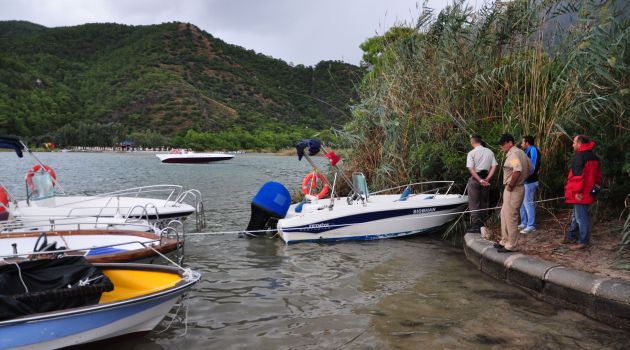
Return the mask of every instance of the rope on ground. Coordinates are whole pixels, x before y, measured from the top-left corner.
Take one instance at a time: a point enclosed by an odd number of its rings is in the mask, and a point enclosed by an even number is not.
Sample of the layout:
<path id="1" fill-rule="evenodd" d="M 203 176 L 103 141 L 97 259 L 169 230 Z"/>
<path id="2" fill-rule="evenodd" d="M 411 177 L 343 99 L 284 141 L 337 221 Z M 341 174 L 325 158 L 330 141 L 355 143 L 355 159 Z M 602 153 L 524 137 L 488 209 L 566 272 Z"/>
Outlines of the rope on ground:
<path id="1" fill-rule="evenodd" d="M 274 232 L 268 229 L 263 230 L 256 230 L 224 231 L 214 231 L 190 233 L 185 233 L 185 236 L 207 236 L 218 235 L 241 234 L 259 237 L 254 234 L 257 233 L 261 233 Z M 421 219 L 444 216 L 461 215 L 474 212 L 494 210 L 502 208 L 502 205 L 490 208 L 473 210 L 467 210 L 458 212 L 428 215 L 420 217 Z M 403 218 L 398 218 L 383 220 L 377 220 L 380 222 L 394 222 L 403 220 L 418 219 L 417 217 L 412 218 L 407 217 Z M 555 197 L 557 198 L 546 199 L 537 201 L 533 201 L 533 203 L 539 203 L 553 201 L 565 198 L 563 197 Z M 345 227 L 355 224 L 353 223 L 346 224 L 339 224 L 326 226 L 331 228 L 338 227 Z M 275 237 L 276 233 L 271 238 Z"/>

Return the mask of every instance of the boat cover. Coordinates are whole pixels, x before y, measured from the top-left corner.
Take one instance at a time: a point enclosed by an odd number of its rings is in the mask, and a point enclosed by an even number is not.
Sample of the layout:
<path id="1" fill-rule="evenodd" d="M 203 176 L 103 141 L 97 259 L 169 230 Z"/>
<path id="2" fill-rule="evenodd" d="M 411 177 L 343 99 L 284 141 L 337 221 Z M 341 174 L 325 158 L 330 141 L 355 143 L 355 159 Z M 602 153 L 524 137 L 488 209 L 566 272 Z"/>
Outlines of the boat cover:
<path id="1" fill-rule="evenodd" d="M 309 148 L 309 152 L 307 153 L 311 156 L 315 155 L 320 151 L 321 147 L 321 143 L 319 140 L 313 139 L 304 139 L 296 144 L 296 148 L 298 156 L 298 159 L 301 160 L 304 155 L 304 152 L 305 148 Z"/>
<path id="2" fill-rule="evenodd" d="M 20 142 L 19 138 L 11 136 L 0 136 L 0 149 L 10 149 L 15 150 L 16 154 L 21 158 L 23 157 L 23 152 L 22 154 L 23 146 L 21 142 Z"/>
<path id="3" fill-rule="evenodd" d="M 57 259 L 47 259 L 27 261 L 17 264 L 8 264 L 0 267 L 0 321 L 31 314 L 54 311 L 83 306 L 97 304 L 102 293 L 113 289 L 113 284 L 98 268 L 93 266 L 82 256 L 75 257 L 65 257 Z M 26 284 L 28 292 L 24 289 Z"/>

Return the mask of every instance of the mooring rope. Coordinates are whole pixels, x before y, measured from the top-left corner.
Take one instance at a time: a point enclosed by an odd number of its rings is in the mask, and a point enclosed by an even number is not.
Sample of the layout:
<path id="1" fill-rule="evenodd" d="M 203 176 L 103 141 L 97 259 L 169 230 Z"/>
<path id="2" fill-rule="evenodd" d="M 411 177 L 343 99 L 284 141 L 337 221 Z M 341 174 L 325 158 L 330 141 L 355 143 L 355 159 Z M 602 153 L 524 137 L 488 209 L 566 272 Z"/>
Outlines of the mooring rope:
<path id="1" fill-rule="evenodd" d="M 503 207 L 501 206 L 497 206 L 491 208 L 471 210 L 467 210 L 458 212 L 429 215 L 419 217 L 409 217 L 380 220 L 374 220 L 380 223 L 387 222 L 392 222 L 415 219 L 413 220 L 421 219 L 444 216 L 462 215 L 462 214 L 500 209 Z M 264 230 L 251 230 L 229 231 L 214 231 L 190 233 L 186 233 L 185 236 L 207 236 L 218 235 L 241 234 L 255 236 L 255 233 L 260 233 L 273 232 L 273 230 L 266 229 Z M 349 223 L 347 224 L 335 224 L 326 226 L 327 228 L 344 227 L 350 226 L 359 223 Z M 553 201 L 565 198 L 563 197 L 558 197 L 554 198 L 530 202 L 533 203 L 539 203 Z M 287 230 L 287 232 L 300 232 L 294 228 Z"/>

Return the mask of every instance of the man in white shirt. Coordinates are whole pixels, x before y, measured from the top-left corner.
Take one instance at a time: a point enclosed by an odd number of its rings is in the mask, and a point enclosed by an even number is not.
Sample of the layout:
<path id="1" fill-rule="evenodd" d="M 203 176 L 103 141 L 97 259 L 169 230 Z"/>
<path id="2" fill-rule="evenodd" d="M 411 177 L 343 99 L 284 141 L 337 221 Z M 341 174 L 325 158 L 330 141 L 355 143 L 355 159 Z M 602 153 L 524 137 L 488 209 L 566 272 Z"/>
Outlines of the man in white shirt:
<path id="1" fill-rule="evenodd" d="M 469 198 L 469 210 L 471 210 L 471 219 L 472 223 L 467 232 L 472 233 L 480 233 L 480 229 L 485 225 L 485 221 L 489 215 L 488 211 L 486 210 L 489 206 L 489 199 L 490 181 L 494 174 L 498 164 L 493 152 L 482 145 L 482 139 L 480 135 L 475 134 L 470 137 L 470 142 L 473 149 L 468 153 L 466 165 L 471 175 L 467 186 L 467 190 Z"/>

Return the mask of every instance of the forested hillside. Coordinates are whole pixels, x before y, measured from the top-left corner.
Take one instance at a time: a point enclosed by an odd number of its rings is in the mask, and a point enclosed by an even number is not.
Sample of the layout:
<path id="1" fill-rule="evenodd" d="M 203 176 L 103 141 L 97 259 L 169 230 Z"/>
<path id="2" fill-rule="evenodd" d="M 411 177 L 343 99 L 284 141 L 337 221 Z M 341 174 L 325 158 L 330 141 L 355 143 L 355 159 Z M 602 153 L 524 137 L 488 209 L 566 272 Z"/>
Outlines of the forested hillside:
<path id="1" fill-rule="evenodd" d="M 278 140 L 257 141 L 250 139 L 258 135 L 274 135 L 288 139 L 298 135 L 342 125 L 349 120 L 348 104 L 356 98 L 355 82 L 361 79 L 362 73 L 358 67 L 336 61 L 323 61 L 313 67 L 297 66 L 224 42 L 190 24 L 173 23 L 145 26 L 133 26 L 114 24 L 89 24 L 72 27 L 48 28 L 27 22 L 0 21 L 0 133 L 14 134 L 28 138 L 33 142 L 55 142 L 61 145 L 109 145 L 130 137 L 141 143 L 176 143 L 185 146 L 193 142 L 197 148 L 237 148 L 245 146 L 237 139 L 250 137 L 249 147 L 279 147 Z"/>
<path id="2" fill-rule="evenodd" d="M 386 188 L 407 181 L 467 179 L 466 155 L 470 148 L 469 135 L 477 133 L 484 136 L 501 163 L 502 155 L 496 144 L 501 134 L 511 133 L 520 141 L 521 136 L 532 135 L 541 152 L 540 187 L 537 193 L 542 198 L 563 197 L 568 165 L 573 157 L 572 138 L 578 134 L 586 134 L 597 143 L 596 153 L 600 156 L 604 177 L 599 203 L 612 204 L 617 209 L 627 207 L 630 190 L 630 131 L 630 45 L 630 14 L 626 1 L 568 1 L 560 0 L 537 2 L 522 0 L 489 2 L 475 12 L 466 0 L 457 0 L 438 13 L 425 8 L 413 25 L 392 28 L 384 35 L 371 38 L 363 44 L 364 58 L 373 68 L 362 82 L 360 103 L 353 107 L 354 118 L 348 125 L 355 168 L 363 170 L 374 188 Z M 495 193 L 502 193 L 499 176 L 493 185 Z M 626 245 L 630 246 L 630 217 L 627 223 Z"/>

